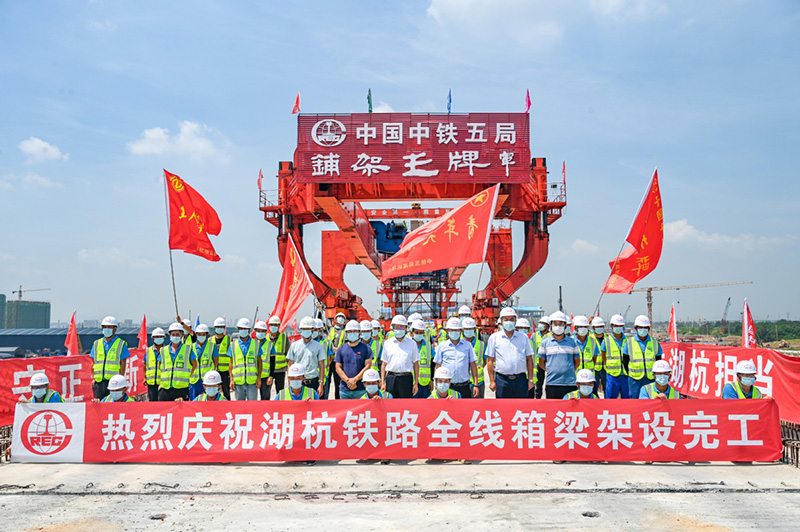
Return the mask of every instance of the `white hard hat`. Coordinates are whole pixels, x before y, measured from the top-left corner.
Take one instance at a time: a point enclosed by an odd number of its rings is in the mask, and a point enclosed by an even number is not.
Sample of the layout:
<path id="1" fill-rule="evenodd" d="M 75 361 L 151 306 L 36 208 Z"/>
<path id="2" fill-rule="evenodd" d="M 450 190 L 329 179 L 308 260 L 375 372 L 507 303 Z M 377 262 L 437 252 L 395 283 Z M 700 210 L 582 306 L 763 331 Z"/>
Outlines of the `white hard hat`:
<path id="1" fill-rule="evenodd" d="M 405 327 L 407 326 L 407 321 L 404 315 L 396 315 L 392 318 L 391 325 L 393 326 L 397 325 Z"/>
<path id="2" fill-rule="evenodd" d="M 567 316 L 566 322 L 568 326 L 573 324 L 573 320 L 572 316 Z"/>
<path id="3" fill-rule="evenodd" d="M 447 367 L 443 366 L 439 366 L 436 370 L 434 374 L 434 379 L 451 379 L 451 375 L 450 371 Z"/>
<path id="4" fill-rule="evenodd" d="M 128 387 L 128 383 L 126 379 L 123 375 L 115 375 L 110 378 L 107 389 L 110 391 L 120 390 Z"/>
<path id="5" fill-rule="evenodd" d="M 346 318 L 346 316 L 343 312 L 339 312 L 334 316 L 337 317 L 341 316 L 345 318 Z"/>
<path id="6" fill-rule="evenodd" d="M 640 315 L 635 318 L 634 326 L 637 327 L 650 327 L 650 321 L 647 316 L 643 315 Z"/>
<path id="7" fill-rule="evenodd" d="M 513 307 L 505 307 L 501 310 L 500 314 L 500 318 L 509 317 L 509 316 L 513 317 L 517 317 L 517 313 Z"/>
<path id="8" fill-rule="evenodd" d="M 214 324 L 213 322 L 214 327 L 225 327 L 226 325 L 226 321 L 223 317 L 219 317 L 214 320 Z"/>
<path id="9" fill-rule="evenodd" d="M 30 386 L 34 386 L 49 385 L 49 380 L 47 376 L 44 372 L 34 373 L 30 380 Z"/>
<path id="10" fill-rule="evenodd" d="M 305 367 L 300 364 L 295 363 L 290 366 L 288 373 L 288 377 L 300 377 L 305 375 Z"/>
<path id="11" fill-rule="evenodd" d="M 528 319 L 526 318 L 519 318 L 516 322 L 516 327 L 521 328 L 530 328 L 530 323 Z"/>
<path id="12" fill-rule="evenodd" d="M 736 368 L 736 374 L 756 374 L 756 368 L 752 361 L 748 360 L 744 360 L 737 363 Z"/>
<path id="13" fill-rule="evenodd" d="M 411 329 L 414 330 L 426 331 L 426 326 L 423 320 L 416 320 L 411 323 Z"/>
<path id="14" fill-rule="evenodd" d="M 556 321 L 560 321 L 566 323 L 567 323 L 568 319 L 566 315 L 564 313 L 560 311 L 556 311 L 550 315 L 550 322 Z"/>
<path id="15" fill-rule="evenodd" d="M 319 328 L 317 329 L 324 328 L 324 323 L 322 319 L 318 318 L 317 317 L 314 321 L 314 328 Z"/>
<path id="16" fill-rule="evenodd" d="M 380 380 L 380 376 L 377 370 L 373 369 L 367 369 L 369 370 L 365 371 L 362 377 L 362 381 L 378 381 Z"/>
<path id="17" fill-rule="evenodd" d="M 605 327 L 605 323 L 603 319 L 601 317 L 597 316 L 592 319 L 591 324 L 592 327 Z"/>
<path id="18" fill-rule="evenodd" d="M 672 370 L 670 365 L 667 361 L 662 359 L 663 360 L 658 360 L 653 363 L 652 372 L 655 373 L 660 373 L 671 372 Z"/>
<path id="19" fill-rule="evenodd" d="M 459 308 L 458 313 L 460 315 L 466 315 L 470 316 L 472 315 L 472 311 L 468 306 L 464 305 Z"/>
<path id="20" fill-rule="evenodd" d="M 313 329 L 315 325 L 314 319 L 310 316 L 306 316 L 301 319 L 299 326 L 300 329 Z"/>
<path id="21" fill-rule="evenodd" d="M 582 383 L 595 382 L 595 375 L 593 371 L 586 369 L 580 369 L 576 374 L 576 380 L 578 383 Z"/>
<path id="22" fill-rule="evenodd" d="M 107 316 L 102 320 L 101 324 L 101 328 L 103 326 L 112 326 L 116 327 L 118 326 L 118 322 L 116 318 L 112 316 Z"/>
<path id="23" fill-rule="evenodd" d="M 270 325 L 278 325 L 282 324 L 280 319 L 277 315 L 274 315 L 269 318 L 268 323 Z"/>
<path id="24" fill-rule="evenodd" d="M 417 312 L 413 313 L 408 317 L 407 322 L 412 323 L 418 320 L 422 320 L 423 318 L 421 314 Z"/>
<path id="25" fill-rule="evenodd" d="M 220 373 L 214 370 L 212 370 L 207 372 L 203 378 L 203 385 L 220 385 L 222 381 Z"/>
<path id="26" fill-rule="evenodd" d="M 256 320 L 254 327 L 252 327 L 256 330 L 262 330 L 266 331 L 268 328 L 266 321 L 259 320 L 257 322 Z"/>
<path id="27" fill-rule="evenodd" d="M 573 324 L 577 327 L 589 327 L 590 323 L 587 317 L 582 315 L 578 315 L 580 316 L 575 316 L 573 320 Z"/>
<path id="28" fill-rule="evenodd" d="M 461 330 L 462 328 L 461 320 L 458 318 L 453 317 L 455 318 L 450 318 L 447 322 L 446 329 L 450 330 L 454 329 L 455 330 Z"/>
<path id="29" fill-rule="evenodd" d="M 362 320 L 360 323 L 360 328 L 361 332 L 371 332 L 372 330 L 372 324 L 371 320 Z"/>
<path id="30" fill-rule="evenodd" d="M 196 330 L 195 329 L 195 333 L 209 333 L 209 327 L 205 324 L 199 324 Z"/>
<path id="31" fill-rule="evenodd" d="M 168 329 L 169 333 L 177 331 L 182 333 L 185 331 L 184 330 L 181 324 L 177 322 L 173 322 L 169 327 Z"/>
<path id="32" fill-rule="evenodd" d="M 542 323 L 550 324 L 550 316 L 546 315 L 544 315 L 540 318 L 539 322 Z"/>
<path id="33" fill-rule="evenodd" d="M 160 336 L 165 336 L 165 332 L 162 328 L 158 327 L 153 330 L 151 334 L 153 337 Z"/>
<path id="34" fill-rule="evenodd" d="M 358 321 L 354 320 L 350 320 L 346 323 L 345 328 L 345 332 L 360 332 L 360 326 Z"/>
<path id="35" fill-rule="evenodd" d="M 379 321 L 377 320 L 372 320 L 371 322 L 371 326 L 374 330 L 376 328 L 380 329 L 381 327 L 381 325 Z"/>
<path id="36" fill-rule="evenodd" d="M 251 323 L 249 319 L 247 318 L 242 318 L 237 321 L 237 328 L 240 329 L 250 329 L 251 327 Z"/>
<path id="37" fill-rule="evenodd" d="M 616 314 L 611 317 L 610 321 L 611 325 L 623 326 L 625 325 L 625 321 L 622 315 L 620 314 Z"/>
<path id="38" fill-rule="evenodd" d="M 191 321 L 188 319 L 183 319 L 181 324 L 191 327 Z"/>
<path id="39" fill-rule="evenodd" d="M 465 329 L 476 328 L 476 324 L 475 320 L 471 317 L 467 317 L 462 320 L 462 328 Z"/>

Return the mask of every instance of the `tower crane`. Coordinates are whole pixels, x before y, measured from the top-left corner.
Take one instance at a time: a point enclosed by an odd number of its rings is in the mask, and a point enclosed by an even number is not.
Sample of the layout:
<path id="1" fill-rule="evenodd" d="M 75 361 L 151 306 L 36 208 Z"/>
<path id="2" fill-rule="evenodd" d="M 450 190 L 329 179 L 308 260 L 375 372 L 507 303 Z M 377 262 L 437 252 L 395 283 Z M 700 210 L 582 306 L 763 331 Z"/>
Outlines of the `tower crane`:
<path id="1" fill-rule="evenodd" d="M 17 294 L 18 296 L 18 300 L 21 301 L 23 296 L 23 292 L 47 291 L 51 290 L 50 288 L 34 289 L 25 289 L 24 291 L 22 285 L 20 285 L 18 290 L 16 291 L 12 291 L 13 294 Z"/>
<path id="2" fill-rule="evenodd" d="M 644 287 L 634 289 L 630 292 L 646 292 L 646 296 L 648 315 L 648 317 L 652 323 L 652 291 L 692 289 L 724 286 L 748 284 L 752 284 L 752 281 L 737 281 L 735 282 L 714 283 L 708 284 L 680 285 L 676 286 Z"/>

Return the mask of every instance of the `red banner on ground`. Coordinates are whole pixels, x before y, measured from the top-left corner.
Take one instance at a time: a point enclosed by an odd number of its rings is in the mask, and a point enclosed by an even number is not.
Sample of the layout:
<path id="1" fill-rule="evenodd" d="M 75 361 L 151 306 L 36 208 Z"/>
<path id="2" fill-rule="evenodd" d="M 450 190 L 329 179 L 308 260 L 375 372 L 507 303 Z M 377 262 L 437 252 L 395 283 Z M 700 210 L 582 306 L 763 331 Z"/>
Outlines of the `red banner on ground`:
<path id="1" fill-rule="evenodd" d="M 17 405 L 13 433 L 12 460 L 24 462 L 164 462 L 170 463 L 366 459 L 459 459 L 603 461 L 776 461 L 783 455 L 777 407 L 774 400 L 526 400 L 352 400 L 291 402 L 93 403 L 58 405 Z"/>
<path id="2" fill-rule="evenodd" d="M 755 386 L 765 394 L 775 399 L 780 409 L 780 419 L 795 423 L 800 423 L 800 398 L 797 393 L 800 388 L 800 358 L 792 357 L 770 349 L 747 349 L 738 347 L 720 346 L 689 343 L 662 343 L 666 359 L 673 368 L 672 385 L 683 394 L 698 398 L 721 398 L 724 385 L 737 379 L 735 370 L 737 362 L 748 360 L 754 363 L 757 370 Z"/>
<path id="3" fill-rule="evenodd" d="M 29 383 L 32 375 L 38 372 L 45 372 L 48 377 L 50 389 L 57 391 L 66 402 L 78 402 L 91 401 L 93 397 L 92 386 L 92 357 L 84 356 L 66 356 L 0 360 L 0 426 L 12 425 L 14 416 L 14 409 L 20 397 L 31 398 Z M 131 356 L 127 359 L 126 377 L 130 384 L 129 395 L 135 395 L 146 393 L 146 386 L 144 382 L 144 350 L 130 349 Z"/>

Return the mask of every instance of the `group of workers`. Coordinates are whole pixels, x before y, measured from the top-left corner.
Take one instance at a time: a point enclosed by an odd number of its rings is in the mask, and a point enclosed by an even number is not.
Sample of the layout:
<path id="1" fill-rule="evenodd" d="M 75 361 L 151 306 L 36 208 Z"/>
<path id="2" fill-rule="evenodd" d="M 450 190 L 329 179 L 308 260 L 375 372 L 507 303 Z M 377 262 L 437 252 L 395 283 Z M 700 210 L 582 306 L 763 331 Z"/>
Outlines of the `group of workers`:
<path id="1" fill-rule="evenodd" d="M 497 398 L 598 399 L 601 388 L 604 398 L 680 399 L 680 393 L 669 384 L 672 371 L 657 340 L 650 335 L 651 325 L 646 315 L 635 318 L 633 336 L 626 336 L 623 316 L 613 315 L 610 335 L 601 317 L 576 316 L 573 320 L 560 311 L 541 318 L 535 331 L 527 318 L 519 318 L 512 306 L 501 309 L 497 331 L 484 340 L 468 306 L 462 306 L 440 331 L 429 328 L 419 314 L 393 316 L 390 330 L 384 332 L 378 320 L 348 321 L 343 313 L 337 313 L 328 332 L 322 319 L 302 318 L 298 328 L 300 338 L 291 343 L 277 316 L 252 324 L 246 317 L 237 321 L 237 338 L 228 335 L 224 318 L 215 319 L 213 335 L 205 323 L 193 330 L 188 320 L 179 319 L 165 330 L 157 328 L 152 331 L 153 345 L 146 349 L 144 367 L 149 401 L 225 401 L 234 394 L 236 400 L 314 400 L 322 398 L 353 399 L 421 398 L 442 399 L 484 397 L 486 384 Z M 126 342 L 117 336 L 118 321 L 109 315 L 101 323 L 103 336 L 92 344 L 94 402 L 132 402 L 124 374 L 130 353 Z M 756 367 L 748 360 L 737 364 L 737 380 L 724 386 L 722 398 L 760 398 L 765 396 L 755 387 Z M 64 402 L 57 391 L 50 389 L 46 374 L 38 372 L 31 377 L 31 402 Z"/>

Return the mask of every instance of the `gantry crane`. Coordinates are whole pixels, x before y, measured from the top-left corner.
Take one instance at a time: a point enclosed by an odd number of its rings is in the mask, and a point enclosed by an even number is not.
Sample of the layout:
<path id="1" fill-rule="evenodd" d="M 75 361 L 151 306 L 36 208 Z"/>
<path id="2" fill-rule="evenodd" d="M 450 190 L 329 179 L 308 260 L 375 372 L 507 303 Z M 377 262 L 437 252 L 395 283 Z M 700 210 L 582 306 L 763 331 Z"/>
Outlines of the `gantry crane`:
<path id="1" fill-rule="evenodd" d="M 707 284 L 684 285 L 674 286 L 650 287 L 643 287 L 631 290 L 634 292 L 646 292 L 646 299 L 647 303 L 648 317 L 652 324 L 652 308 L 653 302 L 652 295 L 652 291 L 673 290 L 678 290 L 704 288 L 748 284 L 752 284 L 752 281 L 738 281 L 734 282 L 715 283 Z"/>

